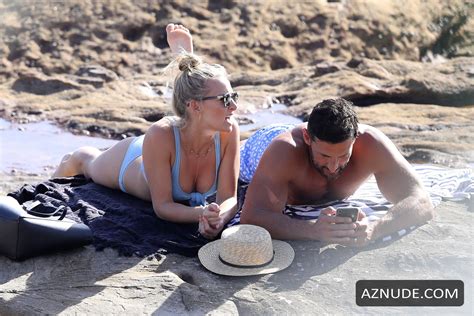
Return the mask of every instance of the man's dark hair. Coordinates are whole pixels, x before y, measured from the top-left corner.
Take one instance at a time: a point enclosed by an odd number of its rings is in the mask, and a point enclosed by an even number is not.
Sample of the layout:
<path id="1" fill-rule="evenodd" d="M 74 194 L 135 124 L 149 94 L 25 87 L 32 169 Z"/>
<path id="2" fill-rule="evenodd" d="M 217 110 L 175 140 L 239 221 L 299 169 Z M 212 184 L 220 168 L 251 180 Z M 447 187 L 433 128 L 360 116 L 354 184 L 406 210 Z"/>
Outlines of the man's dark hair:
<path id="1" fill-rule="evenodd" d="M 342 142 L 351 138 L 356 138 L 358 134 L 358 119 L 353 107 L 353 103 L 339 97 L 338 99 L 326 99 L 316 105 L 313 109 L 309 117 L 307 128 L 310 136 L 313 141 L 317 139 L 334 144 Z"/>

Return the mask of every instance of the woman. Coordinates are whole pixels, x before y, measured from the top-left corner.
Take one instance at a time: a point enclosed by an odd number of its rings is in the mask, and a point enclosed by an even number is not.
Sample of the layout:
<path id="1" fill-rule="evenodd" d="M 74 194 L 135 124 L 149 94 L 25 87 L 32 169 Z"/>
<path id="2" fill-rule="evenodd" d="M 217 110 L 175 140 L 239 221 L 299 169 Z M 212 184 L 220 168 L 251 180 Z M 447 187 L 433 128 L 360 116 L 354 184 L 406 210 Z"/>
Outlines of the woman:
<path id="1" fill-rule="evenodd" d="M 173 52 L 179 54 L 174 62 L 179 65 L 180 72 L 175 79 L 172 103 L 175 112 L 179 119 L 164 118 L 150 126 L 146 134 L 138 137 L 124 139 L 104 152 L 92 147 L 83 147 L 64 157 L 53 176 L 58 177 L 82 174 L 96 183 L 123 191 L 142 199 L 151 201 L 156 215 L 165 220 L 181 223 L 199 222 L 199 233 L 210 240 L 217 236 L 224 226 L 237 212 L 237 200 L 236 196 L 239 167 L 239 129 L 233 114 L 237 107 L 237 95 L 232 89 L 225 70 L 222 66 L 203 63 L 198 57 L 192 54 L 192 38 L 188 30 L 180 25 L 169 24 L 166 29 L 168 42 Z M 216 203 L 207 204 L 207 199 L 216 193 Z"/>

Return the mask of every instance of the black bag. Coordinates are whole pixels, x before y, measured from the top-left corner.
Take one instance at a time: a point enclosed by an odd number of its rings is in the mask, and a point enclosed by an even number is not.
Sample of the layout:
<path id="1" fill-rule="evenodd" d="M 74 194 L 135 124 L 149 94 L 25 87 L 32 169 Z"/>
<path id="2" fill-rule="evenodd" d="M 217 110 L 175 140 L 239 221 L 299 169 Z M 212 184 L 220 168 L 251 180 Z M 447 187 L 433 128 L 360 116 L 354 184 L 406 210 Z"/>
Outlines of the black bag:
<path id="1" fill-rule="evenodd" d="M 33 215 L 35 210 L 25 211 L 23 208 L 16 200 L 11 197 L 0 196 L 0 255 L 4 255 L 14 260 L 23 260 L 35 256 L 82 246 L 91 243 L 93 239 L 92 234 L 88 226 L 81 223 L 76 223 L 67 219 L 63 221 L 67 208 L 59 208 L 52 214 L 39 214 Z M 58 218 L 58 213 L 61 213 Z"/>

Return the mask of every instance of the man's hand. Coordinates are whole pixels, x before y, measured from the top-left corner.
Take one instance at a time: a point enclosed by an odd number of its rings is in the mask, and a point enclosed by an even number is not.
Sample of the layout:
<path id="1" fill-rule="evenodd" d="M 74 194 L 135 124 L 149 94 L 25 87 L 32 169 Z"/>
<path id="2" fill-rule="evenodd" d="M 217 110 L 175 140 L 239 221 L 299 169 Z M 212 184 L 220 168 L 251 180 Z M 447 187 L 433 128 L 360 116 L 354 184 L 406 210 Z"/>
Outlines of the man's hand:
<path id="1" fill-rule="evenodd" d="M 356 227 L 356 223 L 353 223 L 350 218 L 346 217 L 339 217 L 335 216 L 336 211 L 333 207 L 329 207 L 322 210 L 320 215 L 315 225 L 315 229 L 319 232 L 318 240 L 329 243 L 345 244 L 350 243 L 354 235 Z"/>
<path id="2" fill-rule="evenodd" d="M 320 237 L 319 240 L 331 243 L 335 243 L 344 245 L 360 247 L 365 246 L 372 240 L 374 225 L 370 224 L 366 215 L 364 212 L 360 211 L 357 221 L 354 224 L 349 217 L 335 217 L 336 211 L 333 207 L 329 207 L 322 210 L 319 218 L 316 224 L 320 233 Z"/>
<path id="3" fill-rule="evenodd" d="M 358 247 L 362 247 L 367 245 L 373 240 L 374 236 L 374 231 L 375 223 L 369 223 L 368 218 L 365 213 L 361 211 L 357 220 L 356 225 L 355 235 L 350 245 Z"/>

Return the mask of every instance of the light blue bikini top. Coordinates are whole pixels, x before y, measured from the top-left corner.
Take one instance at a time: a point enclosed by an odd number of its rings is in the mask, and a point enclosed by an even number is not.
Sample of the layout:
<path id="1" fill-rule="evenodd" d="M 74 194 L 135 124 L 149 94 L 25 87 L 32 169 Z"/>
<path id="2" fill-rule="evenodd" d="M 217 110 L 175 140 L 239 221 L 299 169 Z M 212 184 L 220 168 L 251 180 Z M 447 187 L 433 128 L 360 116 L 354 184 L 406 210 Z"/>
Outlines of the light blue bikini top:
<path id="1" fill-rule="evenodd" d="M 203 193 L 197 192 L 187 193 L 183 191 L 179 183 L 181 153 L 180 146 L 181 148 L 179 130 L 177 126 L 173 126 L 173 130 L 175 139 L 175 149 L 176 147 L 175 160 L 172 169 L 172 195 L 174 201 L 189 201 L 189 206 L 207 205 L 206 199 L 210 196 L 216 193 L 217 189 L 217 183 L 218 173 L 220 165 L 220 133 L 216 133 L 214 137 L 216 166 L 215 173 L 215 180 L 209 191 Z"/>

